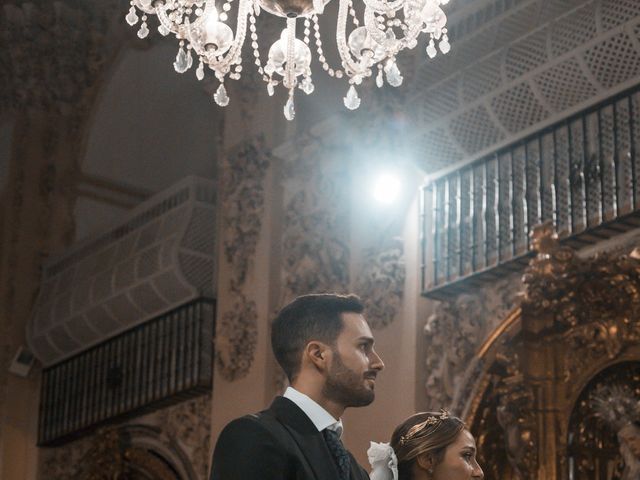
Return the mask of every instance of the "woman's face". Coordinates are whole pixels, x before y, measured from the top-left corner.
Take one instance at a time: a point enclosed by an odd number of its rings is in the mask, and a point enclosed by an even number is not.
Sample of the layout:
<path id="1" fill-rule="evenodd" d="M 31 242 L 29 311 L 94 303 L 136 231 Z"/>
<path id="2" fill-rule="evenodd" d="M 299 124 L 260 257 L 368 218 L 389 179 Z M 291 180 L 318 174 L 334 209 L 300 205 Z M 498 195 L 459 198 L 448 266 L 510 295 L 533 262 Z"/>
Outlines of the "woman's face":
<path id="1" fill-rule="evenodd" d="M 481 479 L 485 478 L 483 472 L 476 460 L 476 446 L 474 438 L 470 432 L 465 429 L 460 432 L 455 441 L 446 448 L 443 460 L 434 467 L 432 480 L 460 480 Z"/>

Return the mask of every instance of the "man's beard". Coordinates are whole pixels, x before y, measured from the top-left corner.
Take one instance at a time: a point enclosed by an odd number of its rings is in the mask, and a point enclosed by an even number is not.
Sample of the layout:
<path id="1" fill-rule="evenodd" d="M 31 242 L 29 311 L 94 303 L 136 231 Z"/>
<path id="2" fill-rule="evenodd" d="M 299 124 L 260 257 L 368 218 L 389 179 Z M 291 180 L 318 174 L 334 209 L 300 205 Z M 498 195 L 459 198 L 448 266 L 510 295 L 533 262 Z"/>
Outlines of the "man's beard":
<path id="1" fill-rule="evenodd" d="M 366 387 L 364 383 L 364 376 L 356 373 L 345 366 L 338 352 L 334 349 L 334 361 L 323 389 L 323 395 L 327 398 L 337 403 L 346 407 L 359 407 L 368 405 L 373 402 L 375 395 L 374 390 Z M 368 372 L 374 377 L 376 373 Z"/>

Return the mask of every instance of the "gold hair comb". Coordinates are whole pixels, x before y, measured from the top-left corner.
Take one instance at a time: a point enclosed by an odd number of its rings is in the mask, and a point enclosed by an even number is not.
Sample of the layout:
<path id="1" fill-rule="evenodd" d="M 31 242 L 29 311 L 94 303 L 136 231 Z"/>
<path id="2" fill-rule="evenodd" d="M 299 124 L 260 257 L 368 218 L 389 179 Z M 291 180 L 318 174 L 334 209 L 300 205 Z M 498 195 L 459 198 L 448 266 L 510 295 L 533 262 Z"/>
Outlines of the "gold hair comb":
<path id="1" fill-rule="evenodd" d="M 422 430 L 427 427 L 439 425 L 442 421 L 450 418 L 450 413 L 442 408 L 439 415 L 432 415 L 427 417 L 425 421 L 412 427 L 405 435 L 401 436 L 399 443 L 401 447 L 408 442 L 416 433 Z"/>

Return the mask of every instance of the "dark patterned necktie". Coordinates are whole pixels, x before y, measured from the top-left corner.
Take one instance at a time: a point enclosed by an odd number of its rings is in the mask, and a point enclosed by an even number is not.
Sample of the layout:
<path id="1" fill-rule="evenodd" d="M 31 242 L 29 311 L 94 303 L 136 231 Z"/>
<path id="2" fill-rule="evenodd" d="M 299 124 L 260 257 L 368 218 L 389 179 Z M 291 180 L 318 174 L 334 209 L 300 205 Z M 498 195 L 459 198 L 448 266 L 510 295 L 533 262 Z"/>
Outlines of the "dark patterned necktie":
<path id="1" fill-rule="evenodd" d="M 349 480 L 350 476 L 350 458 L 339 437 L 338 433 L 329 429 L 324 429 L 322 432 L 329 450 L 333 457 L 337 466 L 340 480 Z"/>

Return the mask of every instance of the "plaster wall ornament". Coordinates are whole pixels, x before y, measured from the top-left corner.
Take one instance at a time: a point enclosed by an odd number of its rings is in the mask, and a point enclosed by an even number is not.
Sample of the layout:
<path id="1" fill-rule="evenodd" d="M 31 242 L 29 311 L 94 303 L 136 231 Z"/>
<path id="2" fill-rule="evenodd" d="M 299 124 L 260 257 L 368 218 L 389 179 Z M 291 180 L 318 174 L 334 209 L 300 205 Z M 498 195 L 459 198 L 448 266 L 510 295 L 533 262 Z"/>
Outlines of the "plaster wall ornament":
<path id="1" fill-rule="evenodd" d="M 470 395 L 477 385 L 479 371 L 483 368 L 483 362 L 475 357 L 478 349 L 487 337 L 517 304 L 517 295 L 521 284 L 516 274 L 493 284 L 480 287 L 472 294 L 462 294 L 449 301 L 437 303 L 433 314 L 427 319 L 424 329 L 426 353 L 425 364 L 426 379 L 425 390 L 429 408 L 448 408 L 461 416 L 468 407 Z"/>
<path id="2" fill-rule="evenodd" d="M 231 308 L 221 314 L 216 330 L 216 364 L 224 378 L 231 381 L 241 378 L 247 374 L 252 364 L 257 340 L 257 330 L 258 314 L 255 302 L 248 297 L 244 290 L 247 282 L 247 277 L 253 266 L 257 245 L 261 231 L 265 207 L 265 185 L 267 173 L 272 163 L 271 155 L 265 146 L 264 138 L 260 137 L 244 144 L 235 152 L 223 161 L 221 182 L 222 188 L 223 247 L 225 259 L 229 267 L 230 277 L 229 295 Z"/>
<path id="3" fill-rule="evenodd" d="M 211 414 L 211 395 L 207 394 L 180 403 L 172 407 L 160 410 L 154 415 L 152 421 L 155 425 L 162 426 L 162 434 L 170 442 L 176 442 L 186 454 L 198 479 L 206 479 L 209 467 L 211 450 L 210 451 L 211 440 L 210 436 Z"/>
<path id="4" fill-rule="evenodd" d="M 263 137 L 259 137 L 250 142 L 246 142 L 232 154 L 224 158 L 220 185 L 222 186 L 223 238 L 225 260 L 231 266 L 232 276 L 232 290 L 239 290 L 245 285 L 247 273 L 252 266 L 261 229 L 265 206 L 265 184 L 266 176 L 272 162 L 271 155 L 265 146 L 265 141 Z"/>
<path id="5" fill-rule="evenodd" d="M 550 232 L 551 225 L 543 225 L 534 237 L 534 247 L 539 252 L 528 268 L 523 278 L 526 288 L 522 305 L 532 320 L 528 324 L 529 330 L 537 334 L 560 334 L 570 350 L 583 354 L 568 356 L 564 364 L 566 378 L 575 378 L 583 372 L 585 364 L 593 364 L 618 357 L 628 345 L 640 342 L 640 324 L 632 320 L 640 315 L 640 250 L 634 250 L 628 255 L 617 255 L 601 254 L 589 259 L 580 259 L 571 248 L 560 246 L 556 235 Z"/>
<path id="6" fill-rule="evenodd" d="M 363 299 L 368 322 L 373 329 L 383 328 L 389 325 L 401 311 L 404 289 L 405 274 L 404 247 L 402 240 L 397 238 L 392 241 L 390 246 L 380 249 L 372 247 L 366 249 L 363 256 L 361 269 L 355 281 L 354 290 Z"/>
<path id="7" fill-rule="evenodd" d="M 14 110 L 33 109 L 67 114 L 70 107 L 74 108 L 83 103 L 88 104 L 85 94 L 96 82 L 103 70 L 106 61 L 112 57 L 120 44 L 110 21 L 120 9 L 118 2 L 111 0 L 88 3 L 66 1 L 55 2 L 5 3 L 0 18 L 0 29 L 3 33 L 3 44 L 12 46 L 0 51 L 0 76 L 6 81 L 0 82 L 0 104 L 6 109 Z"/>
<path id="8" fill-rule="evenodd" d="M 624 469 L 620 480 L 631 480 L 640 477 L 640 392 L 634 391 L 633 386 L 613 383 L 608 385 L 599 385 L 592 394 L 591 403 L 598 417 L 602 419 L 616 434 L 624 464 Z"/>
<path id="9" fill-rule="evenodd" d="M 282 305 L 299 295 L 314 292 L 347 292 L 349 284 L 349 209 L 350 187 L 348 167 L 340 158 L 340 146 L 322 138 L 303 135 L 286 158 L 284 169 L 284 215 L 282 239 L 283 264 L 282 275 Z"/>
<path id="10" fill-rule="evenodd" d="M 61 446 L 46 449 L 43 453 L 39 470 L 39 478 L 50 480 L 70 480 L 80 478 L 91 480 L 105 480 L 135 474 L 160 480 L 175 480 L 177 472 L 181 480 L 206 480 L 209 460 L 211 404 L 211 395 L 204 395 L 129 421 L 99 429 L 88 436 Z"/>
<path id="11" fill-rule="evenodd" d="M 40 279 L 42 262 L 50 253 L 70 244 L 74 232 L 73 209 L 76 197 L 75 186 L 78 177 L 84 122 L 97 92 L 102 74 L 111 62 L 121 43 L 109 20 L 119 8 L 116 0 L 107 0 L 99 3 L 67 1 L 4 2 L 0 9 L 0 43 L 11 48 L 0 48 L 0 112 L 15 117 L 9 169 L 10 177 L 1 203 L 4 210 L 0 215 L 2 237 L 0 269 L 0 320 L 3 324 L 3 350 L 8 351 L 7 361 L 18 347 L 17 339 L 22 338 L 24 329 L 23 319 L 28 318 Z M 4 408 L 7 369 L 0 370 L 0 411 Z"/>
<path id="12" fill-rule="evenodd" d="M 257 342 L 257 331 L 258 315 L 255 302 L 250 300 L 241 293 L 237 292 L 232 294 L 235 300 L 231 309 L 223 313 L 218 322 L 215 343 L 216 361 L 219 371 L 227 381 L 234 381 L 245 376 L 249 371 L 254 359 L 254 355 Z"/>
<path id="13" fill-rule="evenodd" d="M 622 437 L 606 433 L 601 424 L 592 422 L 593 410 L 589 403 L 589 391 L 599 392 L 598 385 L 608 388 L 618 384 L 627 385 L 636 390 L 632 395 L 639 395 L 640 325 L 634 320 L 640 313 L 640 251 L 635 250 L 628 254 L 602 252 L 594 257 L 581 257 L 569 248 L 561 245 L 550 223 L 534 228 L 531 245 L 538 252 L 525 271 L 520 309 L 490 337 L 492 343 L 483 346 L 479 355 L 484 364 L 478 376 L 480 387 L 473 391 L 476 401 L 465 417 L 478 437 L 479 453 L 490 474 L 496 478 L 544 479 L 564 477 L 571 467 L 577 477 L 594 469 L 597 462 L 615 462 L 616 442 L 622 447 L 620 455 L 626 458 L 632 470 L 636 464 L 629 445 L 636 445 L 635 431 L 625 430 Z M 600 412 L 618 410 L 608 404 L 622 396 L 617 394 L 598 395 L 609 406 Z M 599 444 L 596 463 L 583 455 L 592 450 Z"/>
<path id="14" fill-rule="evenodd" d="M 523 374 L 520 368 L 520 358 L 517 352 L 511 350 L 499 355 L 492 367 L 490 385 L 485 394 L 482 407 L 472 428 L 477 438 L 479 459 L 487 476 L 491 478 L 505 478 L 526 479 L 533 478 L 538 463 L 537 444 L 537 427 L 535 414 L 533 413 L 535 397 L 533 388 L 524 382 Z"/>

